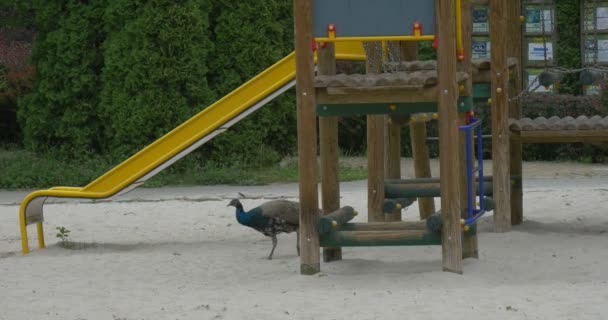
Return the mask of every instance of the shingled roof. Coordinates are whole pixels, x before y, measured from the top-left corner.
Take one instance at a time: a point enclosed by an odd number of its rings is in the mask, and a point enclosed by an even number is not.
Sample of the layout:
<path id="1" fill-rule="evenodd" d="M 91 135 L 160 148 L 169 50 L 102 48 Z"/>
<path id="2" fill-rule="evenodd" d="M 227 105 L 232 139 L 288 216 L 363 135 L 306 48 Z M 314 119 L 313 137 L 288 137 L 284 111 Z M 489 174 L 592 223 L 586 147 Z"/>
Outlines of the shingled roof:
<path id="1" fill-rule="evenodd" d="M 551 118 L 540 117 L 533 119 L 529 118 L 515 119 L 510 119 L 510 130 L 515 131 L 557 131 L 580 130 L 608 130 L 608 117 L 604 117 L 596 115 L 591 117 L 584 116 L 580 116 L 576 118 L 570 117 L 560 118 L 556 116 L 550 117 Z"/>
<path id="2" fill-rule="evenodd" d="M 436 70 L 420 70 L 422 71 L 406 72 L 383 73 L 375 74 L 356 74 L 348 75 L 344 74 L 332 75 L 320 75 L 315 78 L 315 87 L 363 87 L 396 86 L 427 87 L 435 86 L 438 81 Z M 458 83 L 468 79 L 468 75 L 460 71 L 457 76 Z"/>

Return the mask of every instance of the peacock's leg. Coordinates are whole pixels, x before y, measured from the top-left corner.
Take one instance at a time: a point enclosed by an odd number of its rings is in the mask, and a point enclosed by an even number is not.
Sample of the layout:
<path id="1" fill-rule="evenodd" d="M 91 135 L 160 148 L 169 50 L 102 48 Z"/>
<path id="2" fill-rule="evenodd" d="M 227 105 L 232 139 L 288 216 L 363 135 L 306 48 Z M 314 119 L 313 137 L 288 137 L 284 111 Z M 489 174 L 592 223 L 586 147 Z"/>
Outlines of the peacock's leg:
<path id="1" fill-rule="evenodd" d="M 297 240 L 296 247 L 298 256 L 300 256 L 300 246 L 299 241 L 300 237 L 299 235 L 299 231 L 296 231 L 297 236 Z"/>
<path id="2" fill-rule="evenodd" d="M 272 249 L 268 258 L 268 260 L 271 260 L 275 249 L 277 245 L 277 240 L 276 235 L 274 235 L 271 237 L 273 245 Z"/>

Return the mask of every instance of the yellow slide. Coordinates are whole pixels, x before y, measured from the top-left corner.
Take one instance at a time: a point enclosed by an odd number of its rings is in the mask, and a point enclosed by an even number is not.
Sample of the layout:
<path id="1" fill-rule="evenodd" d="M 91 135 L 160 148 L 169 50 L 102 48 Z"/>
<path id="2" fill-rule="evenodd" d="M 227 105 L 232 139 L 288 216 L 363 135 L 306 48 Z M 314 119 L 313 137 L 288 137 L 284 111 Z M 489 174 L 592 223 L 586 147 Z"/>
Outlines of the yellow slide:
<path id="1" fill-rule="evenodd" d="M 121 195 L 141 185 L 147 180 L 227 129 L 248 115 L 266 104 L 295 85 L 295 54 L 292 53 L 215 103 L 205 109 L 173 130 L 84 187 L 58 187 L 32 192 L 23 199 L 20 208 L 20 223 L 23 254 L 29 253 L 27 225 L 37 224 L 38 242 L 40 248 L 44 248 L 44 240 L 42 224 L 43 218 L 43 205 L 48 197 L 100 199 Z M 344 60 L 365 60 L 365 54 L 360 42 L 342 42 L 336 45 L 336 58 Z"/>

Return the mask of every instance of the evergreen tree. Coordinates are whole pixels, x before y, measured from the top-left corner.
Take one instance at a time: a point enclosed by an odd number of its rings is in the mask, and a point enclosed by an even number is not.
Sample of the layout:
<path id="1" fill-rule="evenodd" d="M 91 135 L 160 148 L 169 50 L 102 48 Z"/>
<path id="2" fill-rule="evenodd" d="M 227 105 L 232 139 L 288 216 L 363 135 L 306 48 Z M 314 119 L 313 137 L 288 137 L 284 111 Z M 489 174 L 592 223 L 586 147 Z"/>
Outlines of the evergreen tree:
<path id="1" fill-rule="evenodd" d="M 275 63 L 293 50 L 293 26 L 291 2 L 272 0 L 246 1 L 214 0 L 214 11 L 212 23 L 213 35 L 216 46 L 214 55 L 210 58 L 210 85 L 219 97 L 228 93 Z M 286 93 L 235 126 L 228 132 L 214 138 L 205 150 L 211 150 L 210 158 L 219 161 L 229 159 L 250 164 L 266 164 L 277 160 L 279 156 L 294 151 L 296 138 L 295 97 L 292 93 Z"/>
<path id="2" fill-rule="evenodd" d="M 579 1 L 565 0 L 556 0 L 556 18 L 557 24 L 556 28 L 559 36 L 559 41 L 556 45 L 557 64 L 562 67 L 569 68 L 579 68 L 581 65 L 581 51 L 580 47 L 581 43 L 580 23 L 580 6 Z M 561 93 L 572 94 L 580 94 L 581 90 L 581 86 L 578 78 L 578 74 L 566 75 L 561 82 L 559 89 Z"/>
<path id="3" fill-rule="evenodd" d="M 210 9 L 210 2 L 189 0 L 177 2 L 169 0 L 136 1 L 128 0 L 115 0 L 106 10 L 105 23 L 108 36 L 104 46 L 105 65 L 103 71 L 103 88 L 101 94 L 101 112 L 105 125 L 106 149 L 115 157 L 124 158 L 152 142 L 201 110 L 213 100 L 212 92 L 208 88 L 206 79 L 207 71 L 206 61 L 213 47 L 208 34 L 208 13 Z"/>
<path id="4" fill-rule="evenodd" d="M 103 0 L 87 2 L 72 0 L 53 1 L 35 0 L 34 5 L 38 35 L 33 50 L 32 60 L 37 70 L 37 78 L 32 92 L 24 97 L 19 103 L 18 116 L 24 135 L 24 145 L 31 150 L 40 151 L 56 149 L 66 156 L 80 155 L 99 150 L 101 125 L 96 110 L 99 101 L 100 73 L 103 63 L 102 53 L 100 49 L 104 36 L 101 26 L 105 4 Z"/>

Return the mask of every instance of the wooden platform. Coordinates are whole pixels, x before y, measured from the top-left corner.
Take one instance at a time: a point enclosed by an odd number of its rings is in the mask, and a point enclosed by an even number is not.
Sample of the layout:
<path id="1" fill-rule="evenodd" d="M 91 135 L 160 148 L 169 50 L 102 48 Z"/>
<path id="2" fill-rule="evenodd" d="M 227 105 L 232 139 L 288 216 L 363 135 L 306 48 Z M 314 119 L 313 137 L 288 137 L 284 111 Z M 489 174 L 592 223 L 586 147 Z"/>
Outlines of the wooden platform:
<path id="1" fill-rule="evenodd" d="M 432 102 L 437 101 L 438 94 L 437 81 L 437 70 L 421 70 L 419 71 L 374 74 L 332 75 L 322 75 L 315 78 L 317 104 L 355 104 L 378 103 L 399 103 Z M 457 81 L 464 85 L 469 76 L 463 72 L 458 72 Z"/>
<path id="2" fill-rule="evenodd" d="M 608 117 L 594 116 L 590 117 L 584 116 L 580 116 L 576 118 L 570 117 L 561 118 L 553 116 L 549 118 L 539 117 L 534 119 L 526 118 L 516 120 L 510 119 L 511 140 L 521 143 L 576 143 L 608 142 Z"/>

